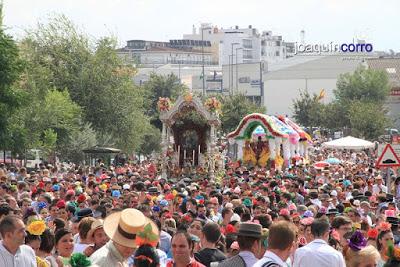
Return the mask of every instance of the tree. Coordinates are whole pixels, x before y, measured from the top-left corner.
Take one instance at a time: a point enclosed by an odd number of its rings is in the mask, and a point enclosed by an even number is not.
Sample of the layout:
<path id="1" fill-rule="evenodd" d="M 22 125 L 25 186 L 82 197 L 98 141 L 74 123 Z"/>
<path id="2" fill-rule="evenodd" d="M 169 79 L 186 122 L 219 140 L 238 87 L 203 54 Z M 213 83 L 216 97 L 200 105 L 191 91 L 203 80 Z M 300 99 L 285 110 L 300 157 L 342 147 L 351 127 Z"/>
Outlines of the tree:
<path id="1" fill-rule="evenodd" d="M 177 99 L 177 97 L 189 89 L 185 85 L 180 82 L 177 76 L 172 73 L 166 76 L 156 74 L 152 73 L 149 79 L 143 86 L 144 91 L 146 95 L 146 105 L 147 109 L 146 113 L 151 119 L 151 124 L 161 130 L 162 125 L 159 119 L 159 112 L 157 107 L 157 103 L 160 97 L 168 97 L 173 101 Z"/>
<path id="2" fill-rule="evenodd" d="M 384 104 L 390 91 L 387 74 L 385 72 L 369 69 L 362 68 L 358 68 L 354 73 L 347 73 L 340 76 L 337 82 L 337 88 L 334 92 L 337 101 L 343 104 L 355 101 L 363 101 L 372 102 L 380 104 Z"/>
<path id="3" fill-rule="evenodd" d="M 324 105 L 320 101 L 320 97 L 316 94 L 311 95 L 307 90 L 300 90 L 300 98 L 293 101 L 294 117 L 297 122 L 302 125 L 308 127 L 317 127 L 322 125 L 324 119 L 323 117 Z"/>
<path id="4" fill-rule="evenodd" d="M 82 115 L 79 127 L 83 127 L 86 121 L 96 133 L 97 141 L 107 139 L 126 152 L 130 153 L 139 147 L 150 124 L 144 113 L 144 92 L 132 83 L 132 77 L 136 71 L 132 67 L 125 65 L 116 53 L 116 38 L 107 37 L 94 41 L 76 27 L 69 19 L 62 15 L 51 18 L 47 24 L 38 24 L 37 29 L 31 30 L 21 44 L 24 53 L 23 55 L 30 64 L 24 80 L 24 87 L 33 92 L 39 98 L 44 95 L 50 90 L 67 91 L 71 99 L 81 107 Z M 33 102 L 40 103 L 40 99 Z M 32 103 L 31 109 L 36 104 Z M 61 134 L 57 132 L 59 139 Z"/>
<path id="5" fill-rule="evenodd" d="M 228 133 L 234 130 L 242 119 L 245 116 L 252 113 L 266 113 L 265 107 L 258 106 L 247 99 L 245 95 L 239 94 L 238 95 L 222 96 L 218 97 L 221 99 L 222 106 L 221 125 L 223 133 Z"/>
<path id="6" fill-rule="evenodd" d="M 11 137 L 10 118 L 15 111 L 21 106 L 24 100 L 24 93 L 16 88 L 15 85 L 23 69 L 23 62 L 20 58 L 17 46 L 11 36 L 6 35 L 0 25 L 0 143 L 3 149 L 9 149 L 13 142 Z M 13 131 L 17 129 L 14 127 Z"/>
<path id="7" fill-rule="evenodd" d="M 363 102 L 357 101 L 352 103 L 350 107 L 349 114 L 351 130 L 353 135 L 362 137 L 371 140 L 376 140 L 380 135 L 384 133 L 384 129 L 389 125 L 389 119 L 385 116 L 386 112 L 379 104 L 371 102 Z"/>
<path id="8" fill-rule="evenodd" d="M 153 126 L 151 126 L 150 131 L 144 136 L 145 142 L 143 142 L 138 150 L 138 153 L 146 156 L 150 156 L 153 152 L 160 152 L 161 150 L 161 146 L 160 142 L 161 138 L 161 134 L 159 130 Z"/>

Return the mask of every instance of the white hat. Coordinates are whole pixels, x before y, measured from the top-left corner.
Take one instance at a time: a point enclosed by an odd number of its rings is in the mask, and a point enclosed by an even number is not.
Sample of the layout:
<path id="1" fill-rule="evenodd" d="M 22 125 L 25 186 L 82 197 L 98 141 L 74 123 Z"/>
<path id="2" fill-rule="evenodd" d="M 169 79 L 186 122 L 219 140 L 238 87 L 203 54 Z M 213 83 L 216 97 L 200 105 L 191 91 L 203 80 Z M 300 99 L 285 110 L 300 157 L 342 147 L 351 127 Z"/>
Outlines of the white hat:
<path id="1" fill-rule="evenodd" d="M 230 221 L 239 221 L 240 223 L 241 219 L 240 216 L 236 213 L 235 212 L 232 216 Z"/>
<path id="2" fill-rule="evenodd" d="M 225 204 L 225 208 L 233 208 L 233 204 L 229 202 Z"/>
<path id="3" fill-rule="evenodd" d="M 130 185 L 126 184 L 124 184 L 123 187 L 124 190 L 129 190 L 130 189 Z"/>
<path id="4" fill-rule="evenodd" d="M 331 190 L 333 191 L 329 194 L 332 196 L 337 197 L 338 194 L 336 190 Z"/>

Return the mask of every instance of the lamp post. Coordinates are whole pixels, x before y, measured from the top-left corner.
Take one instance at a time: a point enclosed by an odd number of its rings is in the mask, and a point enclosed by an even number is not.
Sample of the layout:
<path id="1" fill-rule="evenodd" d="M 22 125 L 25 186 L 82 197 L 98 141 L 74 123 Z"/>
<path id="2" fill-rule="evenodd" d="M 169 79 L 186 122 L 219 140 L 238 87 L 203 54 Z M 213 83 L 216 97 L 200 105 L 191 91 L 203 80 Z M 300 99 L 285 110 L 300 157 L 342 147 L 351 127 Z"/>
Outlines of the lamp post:
<path id="1" fill-rule="evenodd" d="M 238 50 L 242 50 L 243 48 L 240 47 L 235 49 L 236 55 L 236 75 L 235 73 L 236 77 L 236 91 L 238 91 Z"/>
<path id="2" fill-rule="evenodd" d="M 230 69 L 230 82 L 231 80 L 230 84 L 232 88 L 229 89 L 232 90 L 233 93 L 233 55 L 234 57 L 233 52 L 233 47 L 236 45 L 240 45 L 239 43 L 235 42 L 233 43 L 231 43 L 231 54 L 232 60 L 230 61 L 232 65 Z"/>
<path id="3" fill-rule="evenodd" d="M 202 51 L 202 80 L 203 78 L 202 85 L 203 93 L 204 97 L 206 95 L 205 84 L 204 65 L 204 30 L 208 30 L 210 28 L 205 28 L 201 27 L 201 35 L 202 43 L 201 41 Z"/>

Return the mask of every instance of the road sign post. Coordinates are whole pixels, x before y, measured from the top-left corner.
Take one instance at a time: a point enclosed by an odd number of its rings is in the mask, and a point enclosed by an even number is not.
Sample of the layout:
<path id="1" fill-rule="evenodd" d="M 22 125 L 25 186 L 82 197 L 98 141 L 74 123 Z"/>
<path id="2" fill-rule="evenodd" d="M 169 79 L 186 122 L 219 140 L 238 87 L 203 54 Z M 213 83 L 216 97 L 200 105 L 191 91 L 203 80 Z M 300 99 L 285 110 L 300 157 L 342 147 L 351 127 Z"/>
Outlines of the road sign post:
<path id="1" fill-rule="evenodd" d="M 376 167 L 382 168 L 386 168 L 387 170 L 386 184 L 389 193 L 393 193 L 391 191 L 390 167 L 399 167 L 400 165 L 400 159 L 391 145 L 392 144 L 386 144 L 379 157 L 376 164 Z"/>

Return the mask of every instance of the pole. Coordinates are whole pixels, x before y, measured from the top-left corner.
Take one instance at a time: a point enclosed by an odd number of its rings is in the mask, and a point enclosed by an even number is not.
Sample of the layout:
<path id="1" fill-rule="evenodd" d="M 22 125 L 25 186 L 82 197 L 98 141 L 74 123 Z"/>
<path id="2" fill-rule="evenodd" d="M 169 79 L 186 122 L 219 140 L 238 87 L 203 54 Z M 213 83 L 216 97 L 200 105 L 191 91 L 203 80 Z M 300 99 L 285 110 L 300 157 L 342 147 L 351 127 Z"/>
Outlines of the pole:
<path id="1" fill-rule="evenodd" d="M 238 91 L 238 50 L 239 50 L 243 49 L 239 47 L 240 48 L 236 48 L 236 91 Z"/>
<path id="2" fill-rule="evenodd" d="M 181 84 L 181 63 L 179 59 L 178 60 L 178 69 L 179 81 Z"/>
<path id="3" fill-rule="evenodd" d="M 390 173 L 390 169 L 388 166 L 387 171 L 387 173 L 386 184 L 389 195 L 390 194 L 392 193 L 391 190 L 392 192 L 391 187 Z"/>
<path id="4" fill-rule="evenodd" d="M 231 72 L 231 58 L 229 54 L 228 57 L 228 62 L 229 60 L 228 67 L 228 85 L 229 93 L 232 94 L 231 85 L 231 74 L 230 76 Z"/>
<path id="5" fill-rule="evenodd" d="M 204 33 L 203 35 L 204 31 L 204 29 L 202 26 L 201 30 L 202 42 L 202 77 L 203 81 L 202 82 L 203 96 L 207 95 L 206 94 L 205 85 L 204 64 Z"/>
<path id="6" fill-rule="evenodd" d="M 229 74 L 231 78 L 231 82 L 232 81 L 231 83 L 232 91 L 233 93 L 233 86 L 234 88 L 233 83 L 233 60 L 234 56 L 233 52 L 233 48 L 235 45 L 239 45 L 239 43 L 235 42 L 237 43 L 231 43 L 231 55 L 232 59 L 231 63 L 232 65 L 230 70 L 230 74 Z"/>
<path id="7" fill-rule="evenodd" d="M 236 63 L 235 61 L 236 67 L 235 79 L 236 83 L 236 91 L 238 94 L 238 53 L 237 55 L 238 51 L 238 48 L 236 48 Z"/>

